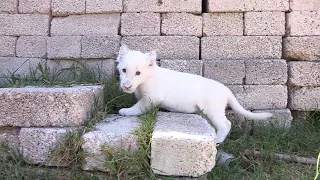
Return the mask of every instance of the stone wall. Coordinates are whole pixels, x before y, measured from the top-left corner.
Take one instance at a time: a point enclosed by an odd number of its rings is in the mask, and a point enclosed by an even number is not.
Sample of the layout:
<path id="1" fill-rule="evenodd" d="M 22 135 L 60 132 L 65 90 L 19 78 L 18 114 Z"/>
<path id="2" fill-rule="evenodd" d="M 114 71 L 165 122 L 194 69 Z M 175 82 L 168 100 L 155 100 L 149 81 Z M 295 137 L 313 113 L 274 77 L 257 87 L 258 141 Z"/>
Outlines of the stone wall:
<path id="1" fill-rule="evenodd" d="M 114 68 L 114 63 L 121 40 L 132 49 L 144 51 L 156 50 L 161 66 L 181 71 L 194 73 L 217 80 L 229 86 L 235 93 L 238 98 L 245 107 L 254 110 L 262 110 L 275 109 L 283 110 L 287 108 L 298 112 L 317 110 L 320 102 L 320 43 L 320 1 L 315 0 L 176 0 L 38 0 L 0 0 L 0 72 L 14 71 L 27 59 L 32 66 L 41 61 L 54 62 L 60 60 L 84 59 L 91 63 L 103 63 L 112 75 Z M 24 65 L 19 72 L 25 74 Z"/>

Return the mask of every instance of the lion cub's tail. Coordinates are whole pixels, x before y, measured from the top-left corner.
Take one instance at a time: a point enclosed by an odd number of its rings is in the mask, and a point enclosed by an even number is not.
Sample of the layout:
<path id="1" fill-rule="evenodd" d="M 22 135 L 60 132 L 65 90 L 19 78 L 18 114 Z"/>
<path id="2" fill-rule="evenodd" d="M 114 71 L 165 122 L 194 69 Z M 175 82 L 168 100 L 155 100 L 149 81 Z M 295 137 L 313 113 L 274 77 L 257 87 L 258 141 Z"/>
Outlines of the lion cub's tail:
<path id="1" fill-rule="evenodd" d="M 255 120 L 260 120 L 268 118 L 272 116 L 272 114 L 270 113 L 264 112 L 266 113 L 254 113 L 247 110 L 242 107 L 244 106 L 241 106 L 232 92 L 230 90 L 230 94 L 228 100 L 228 105 L 237 113 L 244 116 L 244 117 Z"/>

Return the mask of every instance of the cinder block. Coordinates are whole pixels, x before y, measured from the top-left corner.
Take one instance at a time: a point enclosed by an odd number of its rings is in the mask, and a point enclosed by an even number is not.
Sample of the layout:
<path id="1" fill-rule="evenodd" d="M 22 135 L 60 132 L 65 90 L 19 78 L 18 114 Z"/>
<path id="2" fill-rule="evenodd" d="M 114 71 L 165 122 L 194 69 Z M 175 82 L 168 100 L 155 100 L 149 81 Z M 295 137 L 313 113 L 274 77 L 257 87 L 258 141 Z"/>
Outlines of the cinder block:
<path id="1" fill-rule="evenodd" d="M 15 56 L 15 49 L 16 45 L 17 37 L 7 36 L 0 36 L 0 56 L 4 57 Z"/>
<path id="2" fill-rule="evenodd" d="M 290 62 L 288 63 L 289 71 L 289 82 L 291 85 L 298 86 L 320 86 L 320 63 L 318 62 Z"/>
<path id="3" fill-rule="evenodd" d="M 157 59 L 182 59 L 186 60 L 191 59 L 199 59 L 199 38 L 195 37 L 187 36 L 153 36 L 155 37 L 149 36 L 138 36 L 136 37 L 123 37 L 122 40 L 129 48 L 133 50 L 137 50 L 145 52 L 153 50 L 157 51 Z"/>
<path id="4" fill-rule="evenodd" d="M 19 134 L 20 128 L 10 127 L 0 127 L 0 146 L 2 145 L 7 146 L 12 150 L 14 151 L 12 152 L 18 153 L 19 151 L 20 142 L 19 141 Z M 1 156 L 1 151 L 0 153 L 0 158 Z"/>
<path id="5" fill-rule="evenodd" d="M 5 35 L 20 36 L 24 35 L 43 36 L 47 36 L 49 31 L 49 21 L 50 17 L 48 15 L 32 14 L 0 14 L 0 35 Z"/>
<path id="6" fill-rule="evenodd" d="M 160 61 L 161 67 L 166 68 L 177 71 L 188 73 L 196 74 L 202 76 L 202 68 L 203 64 L 202 60 L 162 60 Z"/>
<path id="7" fill-rule="evenodd" d="M 306 111 L 316 111 L 320 110 L 320 87 L 303 87 L 299 88 L 297 87 L 292 89 L 291 89 L 289 93 L 289 107 L 291 110 Z"/>
<path id="8" fill-rule="evenodd" d="M 241 128 L 246 128 L 251 129 L 252 127 L 252 121 L 251 119 L 247 119 L 243 116 L 239 115 L 232 110 L 226 110 L 226 115 L 227 119 L 231 122 L 232 126 L 235 126 Z"/>
<path id="9" fill-rule="evenodd" d="M 2 110 L 0 113 L 0 126 L 8 126 L 27 127 L 34 126 L 38 127 L 55 126 L 55 127 L 76 126 L 83 125 L 84 122 L 88 120 L 88 116 L 91 110 L 97 101 L 103 99 L 102 90 L 102 86 L 75 86 L 71 87 L 43 88 L 32 87 L 24 88 L 0 88 L 0 106 Z"/>
<path id="10" fill-rule="evenodd" d="M 316 0 L 290 0 L 290 10 L 295 11 L 319 11 L 320 9 L 320 1 Z"/>
<path id="11" fill-rule="evenodd" d="M 68 133 L 72 132 L 73 128 L 21 128 L 19 135 L 20 147 L 20 151 L 25 161 L 30 164 L 39 164 L 49 166 L 66 166 L 58 162 L 53 161 L 53 152 L 67 135 Z"/>
<path id="12" fill-rule="evenodd" d="M 152 136 L 151 151 L 151 167 L 155 173 L 163 175 L 178 176 L 185 176 L 198 177 L 206 173 L 211 171 L 215 164 L 216 153 L 217 153 L 215 140 L 216 136 L 214 128 L 210 126 L 208 122 L 199 115 L 192 114 L 170 113 L 159 113 L 158 116 L 156 125 Z"/>
<path id="13" fill-rule="evenodd" d="M 92 170 L 90 171 L 98 170 L 106 172 L 112 171 L 106 165 L 108 158 L 110 158 L 106 152 L 106 148 L 111 148 L 115 152 L 123 150 L 131 152 L 138 149 L 138 140 L 136 136 L 131 133 L 139 127 L 139 121 L 137 117 L 123 117 L 114 115 L 108 117 L 102 122 L 95 126 L 95 130 L 87 133 L 82 136 L 84 143 L 82 146 L 82 149 L 86 155 L 84 160 L 84 164 L 82 168 L 85 170 Z"/>
<path id="14" fill-rule="evenodd" d="M 37 36 L 20 36 L 17 41 L 16 53 L 18 57 L 31 57 L 46 58 L 47 48 L 47 43 L 46 45 L 47 37 Z"/>
<path id="15" fill-rule="evenodd" d="M 19 13 L 28 13 L 30 14 L 35 13 L 46 14 L 50 14 L 51 8 L 51 0 L 19 0 Z"/>
<path id="16" fill-rule="evenodd" d="M 54 36 L 63 35 L 61 36 L 76 35 L 118 35 L 118 31 L 120 23 L 120 14 L 94 14 L 90 15 L 71 15 L 67 17 L 54 17 L 51 23 L 51 35 Z"/>
<path id="17" fill-rule="evenodd" d="M 283 55 L 285 59 L 294 60 L 311 61 L 315 61 L 320 60 L 320 36 L 313 36 L 311 37 L 286 37 L 284 38 L 284 42 Z"/>
<path id="18" fill-rule="evenodd" d="M 45 59 L 33 58 L 26 58 L 8 57 L 0 57 L 0 81 L 6 81 L 5 76 L 9 76 L 13 74 L 18 75 L 25 76 L 30 74 L 30 68 L 34 68 L 33 69 L 37 66 L 37 64 L 45 61 Z"/>
<path id="19" fill-rule="evenodd" d="M 158 13 L 122 13 L 121 16 L 121 35 L 124 36 L 130 36 L 151 35 L 156 36 L 160 35 L 160 21 L 161 23 L 160 14 Z"/>
<path id="20" fill-rule="evenodd" d="M 72 58 L 80 58 L 81 56 L 81 41 L 82 37 L 80 36 L 56 36 L 54 37 L 48 37 L 47 40 L 47 57 L 51 59 Z"/>
<path id="21" fill-rule="evenodd" d="M 287 13 L 287 20 L 286 24 L 287 34 L 289 36 L 312 36 L 320 35 L 320 13 L 316 11 L 293 11 L 289 13 Z"/>
<path id="22" fill-rule="evenodd" d="M 262 120 L 252 120 L 253 129 L 255 129 L 261 127 L 272 127 L 284 129 L 288 129 L 292 126 L 291 125 L 293 119 L 290 109 L 278 109 L 274 110 L 256 110 L 252 112 L 268 112 L 273 114 L 273 116 L 269 118 Z"/>
<path id="23" fill-rule="evenodd" d="M 81 41 L 82 48 L 81 49 L 81 57 L 84 58 L 116 58 L 116 56 L 119 50 L 120 46 L 120 36 L 84 36 Z"/>
<path id="24" fill-rule="evenodd" d="M 246 69 L 246 73 L 245 84 L 261 84 L 259 85 L 266 84 L 273 85 L 282 84 L 286 84 L 288 75 L 287 74 L 287 65 L 286 60 L 247 60 L 246 62 L 245 60 Z"/>
<path id="25" fill-rule="evenodd" d="M 260 59 L 264 58 L 269 59 L 280 59 L 282 54 L 282 40 L 281 36 L 218 36 L 214 37 L 205 37 L 201 38 L 201 58 L 204 59 L 256 59 L 254 58 Z"/>
<path id="26" fill-rule="evenodd" d="M 236 60 L 238 61 L 230 60 L 205 60 L 204 63 L 204 77 L 212 79 L 225 84 L 243 84 L 245 77 L 245 62 L 242 60 Z"/>
<path id="27" fill-rule="evenodd" d="M 229 85 L 228 87 L 230 88 L 235 95 L 241 105 L 248 109 L 282 109 L 287 107 L 287 103 L 288 95 L 287 86 L 283 85 Z"/>
<path id="28" fill-rule="evenodd" d="M 17 13 L 18 11 L 18 0 L 1 0 L 0 3 L 0 13 Z"/>
<path id="29" fill-rule="evenodd" d="M 243 13 L 203 13 L 203 36 L 209 36 L 230 35 L 243 35 L 244 24 L 243 19 Z"/>
<path id="30" fill-rule="evenodd" d="M 288 11 L 289 9 L 289 0 L 240 0 L 242 1 L 236 0 L 208 0 L 207 2 L 208 12 L 236 12 L 257 11 Z"/>
<path id="31" fill-rule="evenodd" d="M 103 13 L 118 12 L 122 12 L 123 7 L 122 6 L 122 0 L 86 0 L 86 13 Z"/>
<path id="32" fill-rule="evenodd" d="M 274 35 L 283 36 L 285 33 L 285 12 L 248 12 L 244 13 L 244 20 L 245 24 L 244 33 L 246 35 Z"/>
<path id="33" fill-rule="evenodd" d="M 63 16 L 73 14 L 84 14 L 85 12 L 85 1 L 87 0 L 51 0 L 51 2 L 52 14 L 56 16 Z"/>
<path id="34" fill-rule="evenodd" d="M 168 13 L 166 14 L 162 14 L 161 31 L 162 35 L 170 35 L 191 36 L 196 36 L 201 37 L 202 35 L 202 18 L 200 15 L 196 15 L 188 13 Z"/>
<path id="35" fill-rule="evenodd" d="M 124 8 L 124 12 L 188 12 L 197 14 L 201 14 L 202 5 L 202 1 L 200 0 L 174 0 L 176 1 L 168 0 L 124 0 L 123 3 Z"/>

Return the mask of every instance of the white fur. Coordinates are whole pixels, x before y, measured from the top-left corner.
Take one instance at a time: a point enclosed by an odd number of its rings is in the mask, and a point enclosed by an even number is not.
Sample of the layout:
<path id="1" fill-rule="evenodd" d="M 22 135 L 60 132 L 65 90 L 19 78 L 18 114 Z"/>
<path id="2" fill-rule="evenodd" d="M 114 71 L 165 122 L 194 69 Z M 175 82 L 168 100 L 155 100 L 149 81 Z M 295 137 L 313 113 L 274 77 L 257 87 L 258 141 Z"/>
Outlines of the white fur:
<path id="1" fill-rule="evenodd" d="M 179 72 L 159 67 L 156 63 L 156 53 L 153 51 L 149 53 L 144 53 L 137 51 L 131 51 L 123 44 L 120 49 L 117 61 L 118 63 L 117 68 L 120 74 L 120 86 L 123 91 L 127 93 L 134 93 L 138 100 L 138 102 L 130 108 L 124 108 L 119 111 L 119 114 L 127 116 L 134 115 L 140 115 L 146 112 L 151 106 L 159 106 L 170 111 L 185 113 L 193 113 L 202 112 L 216 129 L 217 133 L 217 137 L 216 142 L 219 143 L 223 142 L 227 136 L 231 128 L 231 122 L 225 117 L 225 108 L 228 105 L 239 114 L 251 119 L 263 119 L 271 117 L 272 113 L 253 113 L 244 109 L 238 102 L 232 92 L 224 85 L 216 81 L 202 77 L 197 75 Z M 135 74 L 138 70 L 141 74 L 139 75 Z M 125 73 L 122 71 L 125 69 Z"/>

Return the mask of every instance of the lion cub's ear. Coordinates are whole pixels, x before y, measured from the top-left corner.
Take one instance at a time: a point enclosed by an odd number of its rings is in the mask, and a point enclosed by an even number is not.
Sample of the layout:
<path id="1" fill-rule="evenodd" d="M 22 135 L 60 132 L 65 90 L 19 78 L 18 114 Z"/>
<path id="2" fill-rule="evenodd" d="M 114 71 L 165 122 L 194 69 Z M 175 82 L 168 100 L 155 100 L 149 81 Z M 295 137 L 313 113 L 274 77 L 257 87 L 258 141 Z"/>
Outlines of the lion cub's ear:
<path id="1" fill-rule="evenodd" d="M 149 66 L 153 66 L 156 62 L 156 58 L 157 56 L 156 51 L 152 51 L 146 54 L 148 54 L 147 62 Z"/>
<path id="2" fill-rule="evenodd" d="M 117 63 L 121 62 L 123 56 L 129 52 L 130 50 L 126 45 L 122 43 L 119 51 L 118 56 L 116 60 L 116 62 L 119 62 Z"/>

